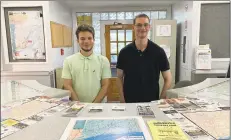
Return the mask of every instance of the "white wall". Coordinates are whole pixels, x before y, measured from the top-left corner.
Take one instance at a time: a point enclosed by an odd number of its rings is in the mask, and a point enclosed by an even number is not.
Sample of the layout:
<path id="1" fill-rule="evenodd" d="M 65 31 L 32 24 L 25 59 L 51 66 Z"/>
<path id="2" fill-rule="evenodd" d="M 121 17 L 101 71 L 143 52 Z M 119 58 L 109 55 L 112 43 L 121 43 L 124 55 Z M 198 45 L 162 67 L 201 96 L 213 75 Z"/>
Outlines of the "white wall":
<path id="1" fill-rule="evenodd" d="M 72 20 L 73 30 L 72 28 L 73 36 L 73 43 L 74 47 L 73 45 L 74 49 L 74 53 L 78 52 L 79 51 L 79 47 L 77 43 L 77 39 L 75 34 L 77 27 L 77 17 L 76 19 L 77 15 L 76 17 L 76 11 L 75 13 L 72 9 Z"/>
<path id="2" fill-rule="evenodd" d="M 1 50 L 0 48 L 1 52 L 1 71 L 6 71 L 10 70 L 11 71 L 12 70 L 12 66 L 7 64 L 5 64 L 4 51 L 3 46 L 3 42 L 2 44 L 3 40 L 2 33 L 1 35 Z"/>
<path id="3" fill-rule="evenodd" d="M 71 28 L 71 29 L 73 28 L 72 17 L 72 13 L 71 9 L 67 7 L 67 6 L 63 4 L 62 5 L 58 2 L 56 1 L 49 1 L 50 17 L 50 21 L 53 21 L 67 26 Z M 52 56 L 52 67 L 55 68 L 62 67 L 64 59 L 68 56 L 73 54 L 74 53 L 74 49 L 73 47 L 69 47 L 67 48 L 61 48 L 63 49 L 64 49 L 64 55 L 61 55 L 60 51 L 62 49 L 60 48 L 54 48 L 50 49 L 53 51 L 50 53 Z"/>
<path id="4" fill-rule="evenodd" d="M 192 15 L 193 13 L 192 22 L 193 20 L 192 29 L 193 29 L 192 36 L 192 48 L 190 49 L 194 50 L 197 46 L 202 45 L 204 44 L 199 44 L 200 32 L 200 20 L 201 8 L 201 4 L 212 3 L 231 3 L 228 1 L 193 1 L 193 8 Z M 213 58 L 212 63 L 212 68 L 220 69 L 220 65 L 219 67 L 214 66 L 217 64 L 222 63 L 222 64 L 224 63 L 222 70 L 223 69 L 227 69 L 227 66 L 229 62 L 229 59 L 225 59 L 221 58 L 222 59 Z M 193 55 L 194 55 L 192 51 L 191 54 L 192 52 L 192 57 L 190 57 L 191 67 L 192 70 L 196 69 L 195 68 L 194 58 Z M 214 63 L 215 65 L 213 65 Z"/>
<path id="5" fill-rule="evenodd" d="M 6 66 L 5 65 L 9 63 L 7 51 L 7 44 L 6 31 L 5 24 L 4 11 L 3 7 L 25 7 L 42 6 L 43 10 L 44 29 L 45 43 L 46 52 L 47 58 L 47 62 L 33 63 L 24 63 L 26 62 L 18 63 L 11 63 L 12 71 L 49 71 L 54 69 L 54 68 L 62 66 L 63 60 L 67 55 L 73 54 L 73 47 L 64 49 L 64 54 L 62 57 L 60 54 L 60 49 L 62 48 L 52 48 L 51 38 L 50 23 L 51 20 L 59 23 L 64 24 L 72 28 L 72 15 L 71 10 L 67 7 L 63 5 L 60 5 L 59 2 L 53 1 L 5 1 L 1 1 L 1 21 L 2 45 L 4 53 L 4 58 L 7 60 L 3 62 L 3 70 L 5 70 Z"/>
<path id="6" fill-rule="evenodd" d="M 180 64 L 180 79 L 178 80 L 191 80 L 191 73 L 194 69 L 195 71 L 194 56 L 194 52 L 196 47 L 199 46 L 200 25 L 200 20 L 201 4 L 208 3 L 227 3 L 230 1 L 181 1 L 183 2 L 179 2 L 172 5 L 172 18 L 177 20 L 178 24 L 182 24 L 181 33 L 181 43 L 183 43 L 183 36 L 185 35 L 187 36 L 186 47 L 186 55 L 187 55 L 185 64 L 182 63 L 182 57 L 181 55 Z M 213 58 L 214 62 L 212 62 L 212 68 L 218 68 L 214 64 L 222 63 L 226 67 L 222 68 L 221 67 L 223 66 L 219 65 L 219 70 L 220 69 L 226 69 L 227 61 L 228 63 L 229 59 L 222 59 L 218 60 Z M 186 19 L 187 21 L 187 31 L 183 30 L 185 25 L 184 23 Z M 186 4 L 188 6 L 188 10 L 186 12 L 185 8 Z"/>
<path id="7" fill-rule="evenodd" d="M 180 37 L 180 45 L 179 43 L 177 47 L 180 47 L 180 58 L 178 62 L 179 64 L 180 65 L 178 70 L 180 71 L 179 76 L 179 80 L 190 80 L 191 78 L 191 64 L 190 60 L 191 54 L 190 52 L 192 47 L 192 32 L 194 32 L 192 29 L 192 18 L 193 2 L 191 1 L 181 1 L 183 2 L 179 2 L 172 5 L 172 19 L 178 20 L 177 21 L 178 26 L 180 26 L 180 30 L 177 31 L 180 31 L 180 36 L 176 36 L 179 37 Z M 183 37 L 186 36 L 186 60 L 184 64 L 183 62 L 183 45 L 182 47 L 183 41 Z M 187 28 L 185 31 L 185 21 L 187 21 Z M 187 6 L 187 10 L 186 8 Z"/>
<path id="8" fill-rule="evenodd" d="M 2 45 L 4 53 L 5 62 L 4 62 L 3 66 L 9 63 L 8 57 L 7 46 L 6 30 L 5 26 L 4 7 L 27 7 L 38 6 L 42 6 L 44 15 L 43 17 L 44 21 L 44 27 L 45 43 L 46 53 L 49 54 L 51 46 L 50 37 L 49 15 L 45 13 L 49 13 L 49 5 L 48 1 L 1 1 L 1 22 L 2 44 L 4 45 Z M 37 70 L 44 71 L 50 70 L 52 69 L 51 65 L 51 61 L 49 55 L 47 57 L 47 62 L 33 63 L 16 63 L 18 64 L 13 63 L 11 64 L 12 70 L 13 71 L 39 71 Z"/>

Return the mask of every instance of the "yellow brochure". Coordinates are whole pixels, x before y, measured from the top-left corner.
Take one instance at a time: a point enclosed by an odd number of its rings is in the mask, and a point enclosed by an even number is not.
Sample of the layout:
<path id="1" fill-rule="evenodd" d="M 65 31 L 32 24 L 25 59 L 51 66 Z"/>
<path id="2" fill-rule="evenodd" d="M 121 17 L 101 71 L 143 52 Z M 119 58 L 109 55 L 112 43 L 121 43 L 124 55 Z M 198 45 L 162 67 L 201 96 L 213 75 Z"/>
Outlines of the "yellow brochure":
<path id="1" fill-rule="evenodd" d="M 151 132 L 152 136 L 153 139 L 156 140 L 186 140 L 190 139 L 188 138 L 187 137 L 179 126 L 173 121 L 162 121 L 150 120 L 152 121 L 148 121 L 147 123 Z"/>

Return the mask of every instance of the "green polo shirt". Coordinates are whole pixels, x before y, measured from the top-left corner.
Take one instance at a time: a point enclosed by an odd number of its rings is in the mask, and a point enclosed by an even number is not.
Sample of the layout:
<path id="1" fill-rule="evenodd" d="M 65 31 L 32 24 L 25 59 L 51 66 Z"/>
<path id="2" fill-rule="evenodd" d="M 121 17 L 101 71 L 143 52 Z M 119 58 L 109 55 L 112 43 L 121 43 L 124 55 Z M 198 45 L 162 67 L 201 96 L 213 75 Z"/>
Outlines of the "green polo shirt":
<path id="1" fill-rule="evenodd" d="M 88 57 L 83 56 L 80 52 L 77 53 L 67 57 L 64 61 L 62 73 L 62 78 L 67 79 L 72 79 L 72 86 L 74 90 L 78 95 L 79 100 L 82 102 L 93 102 L 93 101 L 98 94 L 101 88 L 101 81 L 102 79 L 111 78 L 111 73 L 110 64 L 107 58 L 101 55 L 98 55 L 93 53 Z"/>

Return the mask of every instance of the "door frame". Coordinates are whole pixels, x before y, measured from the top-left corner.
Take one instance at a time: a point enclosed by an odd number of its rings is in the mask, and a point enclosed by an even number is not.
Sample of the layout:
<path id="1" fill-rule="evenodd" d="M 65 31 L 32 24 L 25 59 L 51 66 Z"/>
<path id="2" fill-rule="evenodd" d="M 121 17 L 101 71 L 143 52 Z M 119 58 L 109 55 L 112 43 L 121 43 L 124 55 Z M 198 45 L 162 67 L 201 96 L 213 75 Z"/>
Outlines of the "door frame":
<path id="1" fill-rule="evenodd" d="M 114 24 L 114 22 L 125 24 L 133 24 L 133 20 L 106 20 L 104 21 L 100 21 L 100 40 L 101 44 L 100 42 L 101 48 L 101 54 L 106 57 L 106 49 L 105 38 L 104 33 L 105 35 L 105 25 L 109 25 Z"/>

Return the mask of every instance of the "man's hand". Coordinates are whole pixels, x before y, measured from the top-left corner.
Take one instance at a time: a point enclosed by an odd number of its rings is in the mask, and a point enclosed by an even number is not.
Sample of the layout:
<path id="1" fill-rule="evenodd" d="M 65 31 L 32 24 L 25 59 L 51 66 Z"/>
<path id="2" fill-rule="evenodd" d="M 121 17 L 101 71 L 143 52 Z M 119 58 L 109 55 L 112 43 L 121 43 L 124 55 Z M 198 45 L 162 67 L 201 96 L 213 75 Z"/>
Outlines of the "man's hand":
<path id="1" fill-rule="evenodd" d="M 94 103 L 101 103 L 102 101 L 108 93 L 108 91 L 110 84 L 110 78 L 105 78 L 107 79 L 102 79 L 101 82 L 101 89 L 96 97 L 93 102 Z"/>
<path id="2" fill-rule="evenodd" d="M 162 95 L 164 94 L 161 94 L 160 99 L 167 99 L 167 98 L 166 94 Z"/>
<path id="3" fill-rule="evenodd" d="M 70 97 L 70 100 L 73 101 L 78 101 L 80 100 L 76 97 Z"/>

